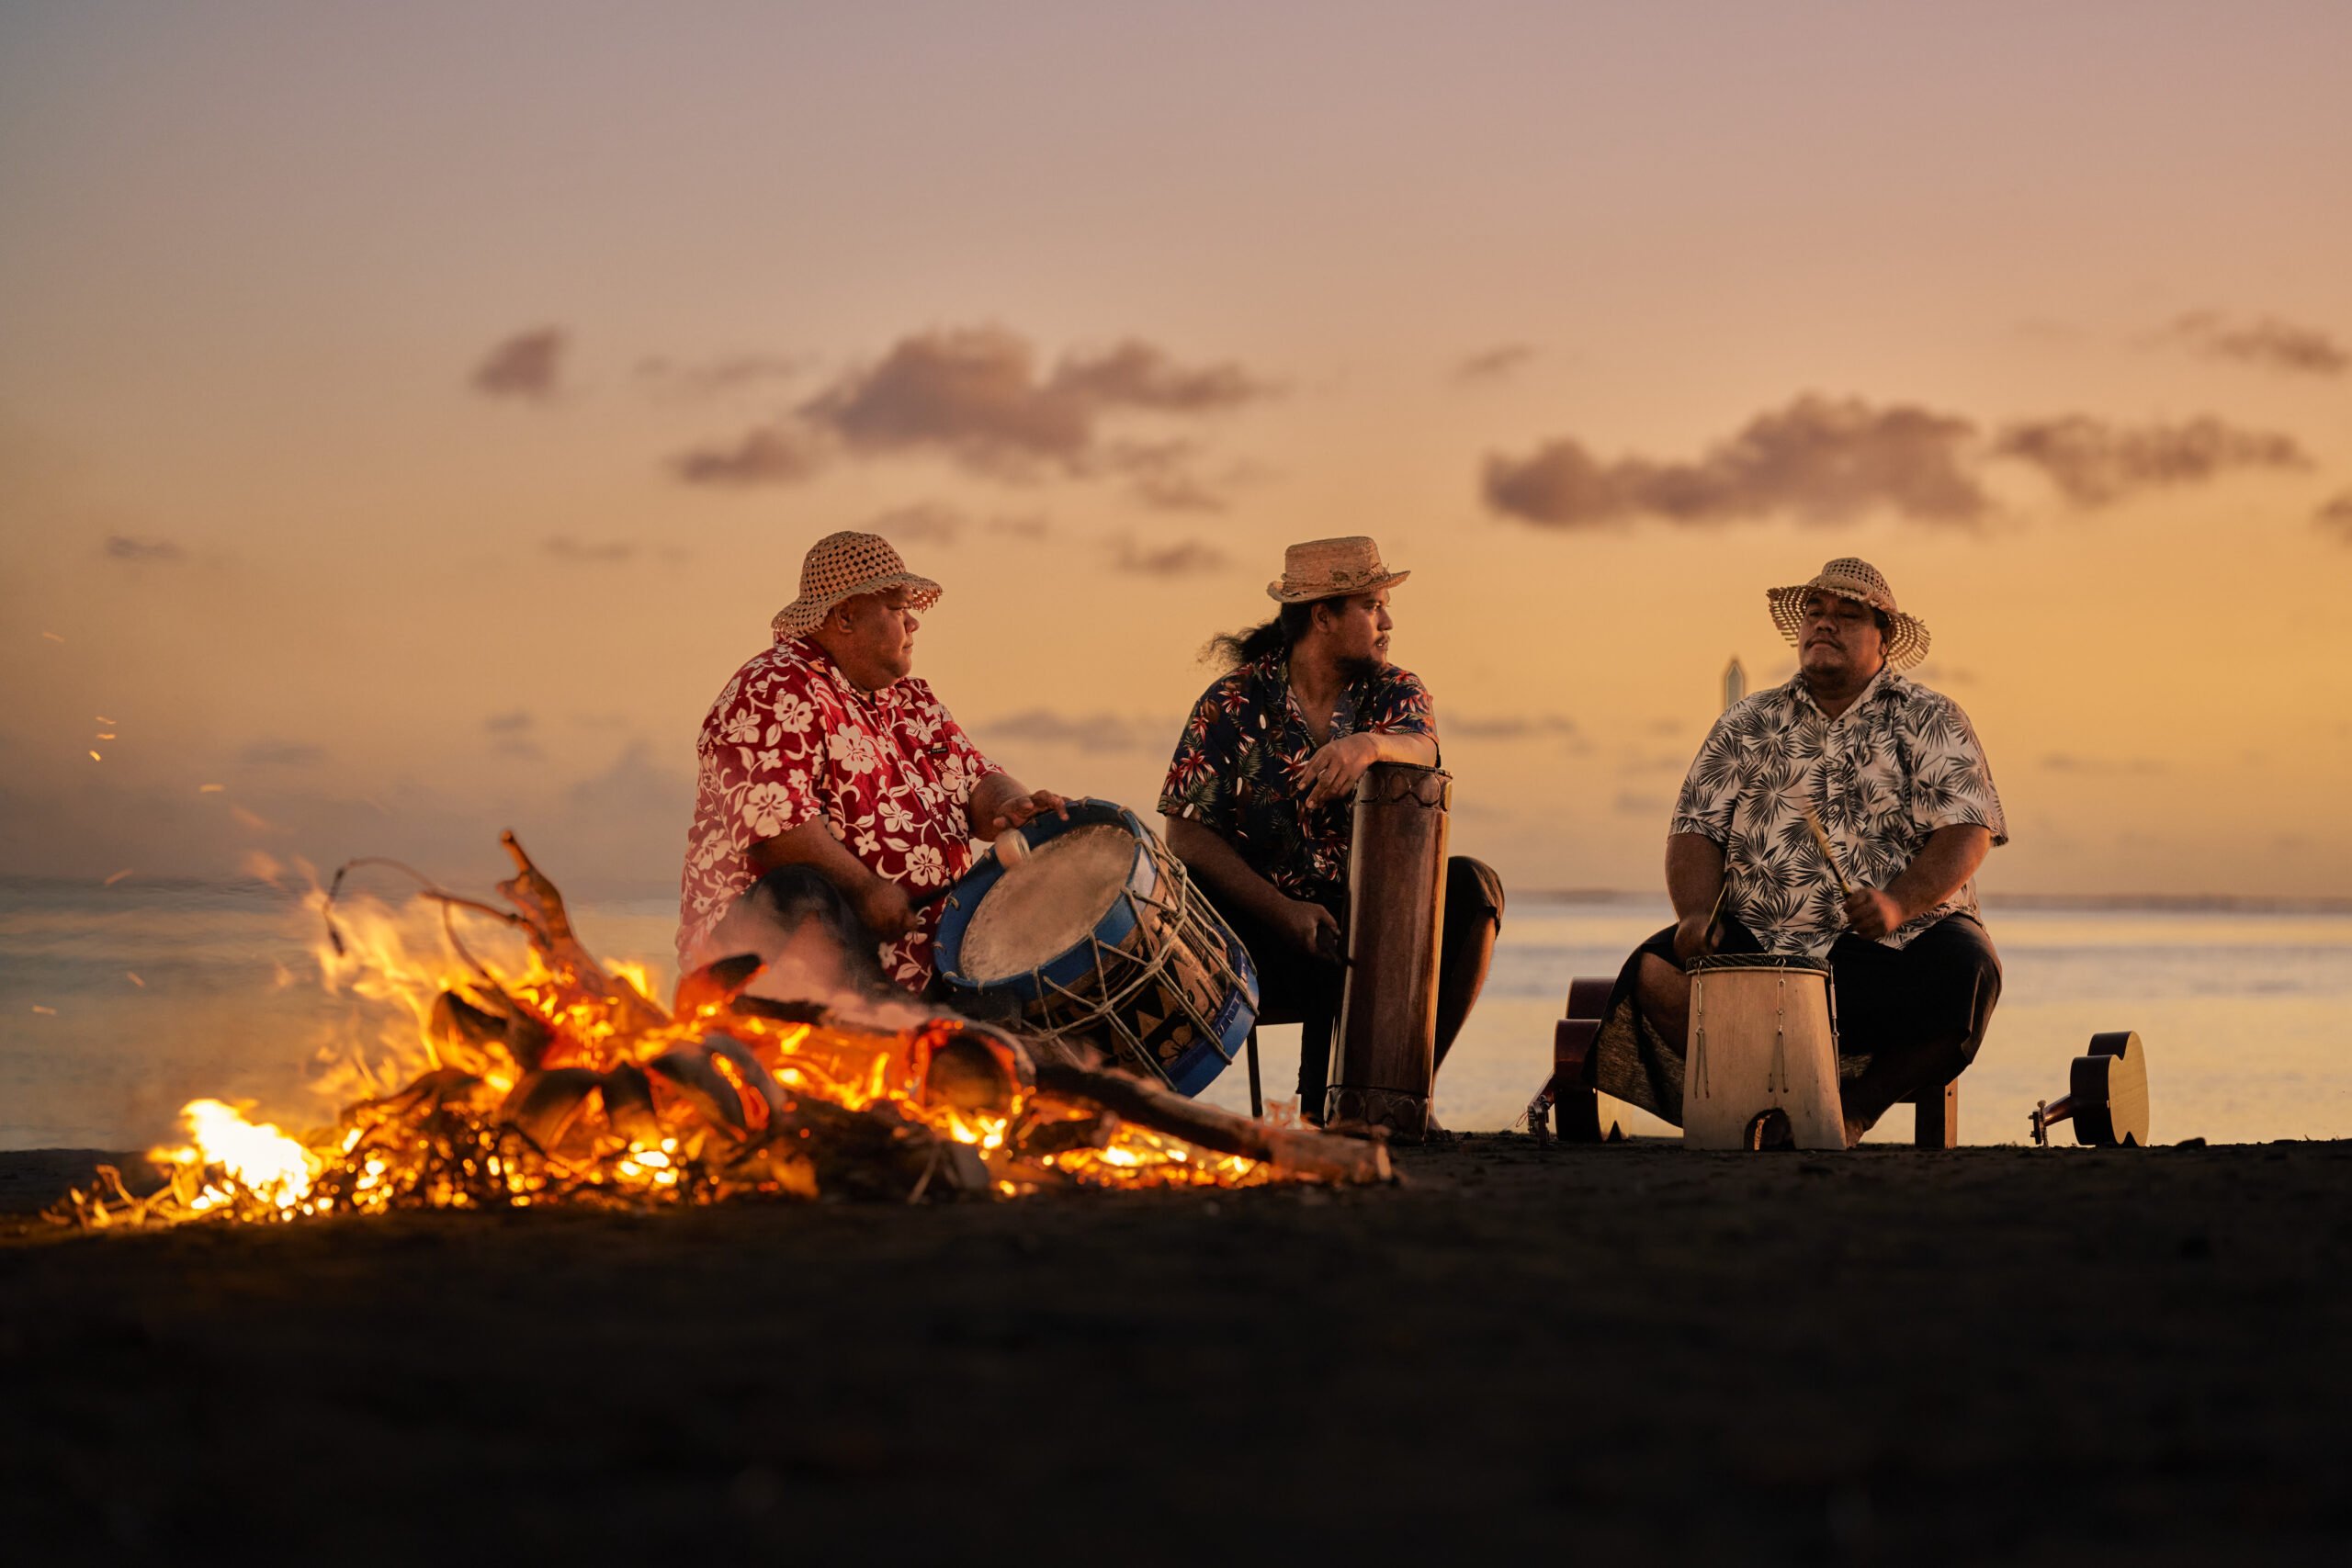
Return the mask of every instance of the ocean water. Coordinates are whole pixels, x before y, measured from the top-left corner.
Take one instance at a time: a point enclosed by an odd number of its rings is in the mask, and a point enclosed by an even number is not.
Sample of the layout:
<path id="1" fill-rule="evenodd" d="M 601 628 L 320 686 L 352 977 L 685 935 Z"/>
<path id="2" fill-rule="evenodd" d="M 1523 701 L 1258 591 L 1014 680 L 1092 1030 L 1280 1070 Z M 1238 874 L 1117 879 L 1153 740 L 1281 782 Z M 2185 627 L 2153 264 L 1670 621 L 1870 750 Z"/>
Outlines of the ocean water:
<path id="1" fill-rule="evenodd" d="M 350 1081 L 339 1072 L 354 1043 L 400 1031 L 397 1004 L 325 989 L 312 953 L 322 928 L 294 893 L 267 886 L 126 881 L 112 887 L 0 878 L 0 1147 L 140 1147 L 173 1136 L 177 1107 L 200 1095 L 254 1102 L 257 1113 L 300 1126 L 322 1122 Z M 2137 1029 L 2148 1049 L 2155 1141 L 2352 1137 L 2352 913 L 1994 907 L 1987 920 L 2005 964 L 2005 993 L 1982 1055 L 1962 1084 L 1962 1139 L 1968 1144 L 2022 1143 L 2033 1102 L 2065 1093 L 2068 1063 L 2099 1031 Z M 1549 1073 L 1552 1030 L 1572 976 L 1613 974 L 1634 944 L 1667 921 L 1663 897 L 1514 896 L 1487 990 L 1438 1082 L 1437 1112 L 1450 1127 L 1488 1130 L 1510 1125 Z M 643 962 L 666 995 L 674 903 L 650 898 L 577 904 L 574 923 L 599 953 Z M 1268 1095 L 1288 1094 L 1295 1079 L 1297 1030 L 1262 1032 Z M 1246 1109 L 1246 1077 L 1238 1063 L 1204 1098 Z M 1873 1138 L 1906 1138 L 1909 1113 L 1897 1110 Z M 1663 1123 L 1628 1111 L 1629 1131 L 1671 1134 Z"/>

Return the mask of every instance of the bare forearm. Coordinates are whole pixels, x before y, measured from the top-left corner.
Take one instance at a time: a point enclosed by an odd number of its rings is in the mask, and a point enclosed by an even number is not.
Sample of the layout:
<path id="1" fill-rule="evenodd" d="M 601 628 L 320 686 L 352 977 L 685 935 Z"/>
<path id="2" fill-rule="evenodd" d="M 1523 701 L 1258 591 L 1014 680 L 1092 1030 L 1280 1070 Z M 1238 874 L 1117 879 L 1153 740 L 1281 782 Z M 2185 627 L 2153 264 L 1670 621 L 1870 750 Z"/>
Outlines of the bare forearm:
<path id="1" fill-rule="evenodd" d="M 1000 772 L 988 774 L 975 785 L 967 805 L 967 819 L 975 838 L 991 840 L 997 835 L 996 821 L 1012 803 L 1028 796 L 1031 792 L 1009 773 Z"/>
<path id="2" fill-rule="evenodd" d="M 1679 920 L 1708 915 L 1714 908 L 1724 885 L 1725 862 L 1723 847 L 1701 833 L 1673 833 L 1668 838 L 1666 860 L 1666 878 L 1670 899 Z"/>
<path id="3" fill-rule="evenodd" d="M 857 859 L 831 832 L 828 822 L 820 818 L 802 824 L 786 833 L 752 844 L 746 857 L 756 876 L 787 865 L 806 865 L 816 871 L 836 888 L 854 898 L 868 891 L 880 877 Z"/>
<path id="4" fill-rule="evenodd" d="M 1228 840 L 1213 829 L 1193 819 L 1173 815 L 1163 817 L 1169 846 L 1186 867 L 1218 899 L 1271 925 L 1280 925 L 1289 899 L 1249 865 Z"/>
<path id="5" fill-rule="evenodd" d="M 1936 829 L 1909 865 L 1885 891 L 1899 906 L 1905 921 L 1932 910 L 1963 886 L 1975 873 L 1991 849 L 1991 830 L 1977 824 L 1958 824 Z"/>
<path id="6" fill-rule="evenodd" d="M 1408 732 L 1370 732 L 1370 739 L 1375 743 L 1372 761 L 1399 763 L 1425 767 L 1436 766 L 1439 755 L 1437 741 L 1430 735 Z"/>

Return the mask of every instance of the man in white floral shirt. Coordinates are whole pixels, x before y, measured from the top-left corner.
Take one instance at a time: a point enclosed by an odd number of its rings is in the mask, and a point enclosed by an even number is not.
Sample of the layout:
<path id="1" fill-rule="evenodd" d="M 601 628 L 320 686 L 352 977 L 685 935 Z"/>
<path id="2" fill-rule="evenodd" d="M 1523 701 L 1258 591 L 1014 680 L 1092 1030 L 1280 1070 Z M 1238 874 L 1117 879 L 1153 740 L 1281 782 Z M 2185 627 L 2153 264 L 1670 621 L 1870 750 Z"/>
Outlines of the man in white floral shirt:
<path id="1" fill-rule="evenodd" d="M 922 680 L 910 676 L 917 617 L 942 595 L 939 584 L 909 572 L 895 549 L 878 536 L 842 532 L 820 539 L 805 557 L 799 597 L 773 619 L 774 643 L 738 670 L 709 710 L 698 742 L 698 791 L 683 879 L 678 953 L 687 970 L 741 950 L 748 927 L 727 918 L 746 903 L 775 913 L 815 908 L 845 931 L 853 921 L 879 949 L 883 975 L 916 991 L 930 982 L 938 903 L 925 900 L 968 869 L 979 840 L 1066 804 L 1051 791 L 1028 791 L 978 750 Z"/>
<path id="2" fill-rule="evenodd" d="M 1865 560 L 1833 559 L 1811 581 L 1768 592 L 1775 624 L 1801 654 L 1797 676 L 1731 706 L 1714 725 L 1684 782 L 1669 832 L 1666 878 L 1678 921 L 1640 947 L 1625 967 L 1587 1064 L 1587 1083 L 1679 1123 L 1692 959 L 1715 952 L 1758 952 L 1828 961 L 1840 1035 L 1841 1094 L 1850 1144 L 1893 1105 L 1951 1079 L 1974 1058 L 2000 991 L 2000 964 L 1979 917 L 1973 877 L 1991 848 L 2007 840 L 2004 815 L 1981 745 L 1959 705 L 1900 674 L 1928 652 L 1926 625 L 1899 610 L 1886 580 Z M 1833 871 L 1805 818 L 1809 807 L 1838 858 Z"/>

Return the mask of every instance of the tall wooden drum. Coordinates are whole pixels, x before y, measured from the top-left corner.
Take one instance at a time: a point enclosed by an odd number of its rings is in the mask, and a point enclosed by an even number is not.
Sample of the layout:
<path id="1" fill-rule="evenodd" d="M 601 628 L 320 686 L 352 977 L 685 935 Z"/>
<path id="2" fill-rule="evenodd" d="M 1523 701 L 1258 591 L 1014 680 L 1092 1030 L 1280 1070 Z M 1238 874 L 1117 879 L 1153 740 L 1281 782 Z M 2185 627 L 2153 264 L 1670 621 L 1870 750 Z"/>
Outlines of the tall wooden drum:
<path id="1" fill-rule="evenodd" d="M 1325 1110 L 1326 1122 L 1382 1125 L 1401 1140 L 1419 1141 L 1427 1135 L 1431 1088 L 1451 786 L 1450 775 L 1434 768 L 1378 762 L 1366 770 L 1355 789 L 1350 874 L 1351 903 L 1347 946 L 1348 967 Z"/>

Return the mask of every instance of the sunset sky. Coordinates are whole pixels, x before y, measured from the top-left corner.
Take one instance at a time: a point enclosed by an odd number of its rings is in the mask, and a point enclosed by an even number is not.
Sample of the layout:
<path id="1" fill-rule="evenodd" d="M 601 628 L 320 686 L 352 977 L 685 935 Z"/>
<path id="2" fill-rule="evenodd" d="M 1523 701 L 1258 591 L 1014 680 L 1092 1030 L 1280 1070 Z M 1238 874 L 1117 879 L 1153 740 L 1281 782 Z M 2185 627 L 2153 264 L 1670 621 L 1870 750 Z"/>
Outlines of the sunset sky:
<path id="1" fill-rule="evenodd" d="M 394 854 L 473 886 L 499 872 L 504 826 L 582 892 L 674 888 L 702 714 L 794 591 L 806 546 L 837 527 L 874 527 L 948 589 L 918 640 L 916 664 L 987 750 L 1027 782 L 1150 807 L 1208 636 L 1263 617 L 1286 540 L 1368 532 L 1413 580 L 1396 592 L 1395 657 L 1430 684 L 1457 795 L 1453 840 L 1521 887 L 1656 887 L 1668 805 L 1736 654 L 1759 686 L 1792 671 L 1762 596 L 1844 553 L 1872 559 L 1935 636 L 1924 678 L 1967 706 L 1987 747 L 2015 835 L 1984 873 L 1991 892 L 2352 894 L 2352 6 L 2312 4 L 967 5 L 8 4 L 0 9 L 0 872 L 78 877 L 225 874 L 250 859 Z"/>

